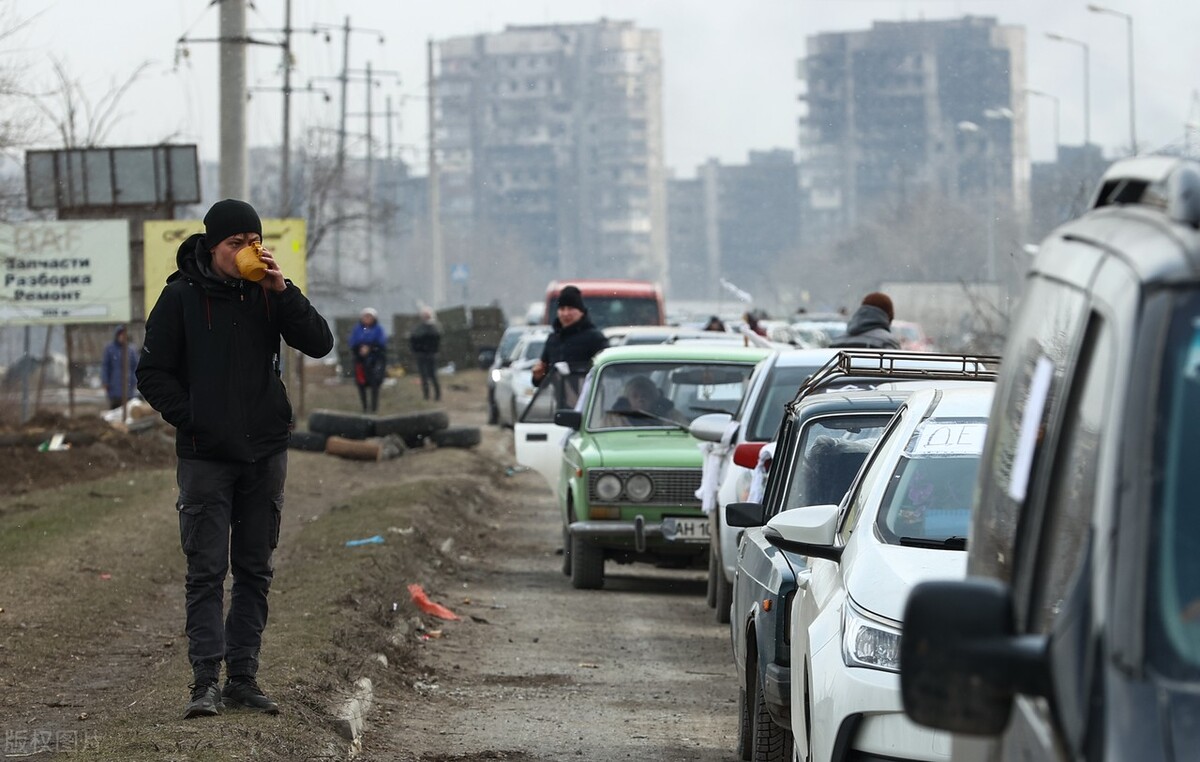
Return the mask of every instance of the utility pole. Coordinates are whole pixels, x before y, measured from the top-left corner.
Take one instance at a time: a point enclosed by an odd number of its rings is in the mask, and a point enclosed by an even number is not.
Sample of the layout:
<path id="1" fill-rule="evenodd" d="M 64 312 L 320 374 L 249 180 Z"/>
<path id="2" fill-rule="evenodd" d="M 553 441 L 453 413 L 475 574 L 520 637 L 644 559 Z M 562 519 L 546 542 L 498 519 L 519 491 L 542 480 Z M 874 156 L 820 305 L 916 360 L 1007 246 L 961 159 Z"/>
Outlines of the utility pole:
<path id="1" fill-rule="evenodd" d="M 286 218 L 291 216 L 290 153 L 290 125 L 291 77 L 292 64 L 291 41 L 292 0 L 285 0 L 284 40 L 282 47 L 283 81 L 282 143 L 280 204 L 282 217 Z"/>
<path id="2" fill-rule="evenodd" d="M 344 217 L 346 130 L 348 86 L 350 77 L 350 60 L 349 45 L 351 32 L 370 32 L 376 34 L 381 45 L 385 42 L 383 34 L 377 30 L 351 26 L 348 14 L 340 28 L 343 34 L 342 72 L 337 78 L 340 84 L 340 116 L 338 132 L 335 172 L 336 179 L 335 212 L 333 231 L 333 275 L 335 284 L 341 285 L 341 232 Z M 313 30 L 336 28 L 315 24 Z"/>
<path id="3" fill-rule="evenodd" d="M 432 272 L 432 306 L 436 309 L 445 304 L 444 267 L 441 237 L 439 171 L 437 156 L 436 129 L 436 82 L 434 70 L 434 41 L 430 39 L 427 46 L 428 92 L 428 192 L 431 266 Z"/>
<path id="4" fill-rule="evenodd" d="M 246 15 L 245 0 L 222 0 L 219 18 L 220 29 L 219 40 L 220 117 L 219 138 L 220 155 L 219 174 L 219 193 L 224 198 L 244 199 L 247 195 L 246 80 Z"/>
<path id="5" fill-rule="evenodd" d="M 334 265 L 333 270 L 334 282 L 340 285 L 341 279 L 341 230 L 344 213 L 344 181 L 347 97 L 349 70 L 349 56 L 350 18 L 347 14 L 344 21 L 343 34 L 343 64 L 340 79 L 340 115 L 337 146 L 336 168 L 337 188 L 335 211 L 336 225 L 334 229 L 333 254 Z"/>
<path id="6" fill-rule="evenodd" d="M 376 83 L 372 75 L 372 65 L 368 59 L 365 70 L 366 74 L 366 170 L 365 192 L 366 196 L 366 220 L 367 224 L 366 245 L 368 275 L 373 264 L 374 214 L 373 157 L 374 149 L 372 124 L 373 120 L 372 99 L 372 91 Z"/>

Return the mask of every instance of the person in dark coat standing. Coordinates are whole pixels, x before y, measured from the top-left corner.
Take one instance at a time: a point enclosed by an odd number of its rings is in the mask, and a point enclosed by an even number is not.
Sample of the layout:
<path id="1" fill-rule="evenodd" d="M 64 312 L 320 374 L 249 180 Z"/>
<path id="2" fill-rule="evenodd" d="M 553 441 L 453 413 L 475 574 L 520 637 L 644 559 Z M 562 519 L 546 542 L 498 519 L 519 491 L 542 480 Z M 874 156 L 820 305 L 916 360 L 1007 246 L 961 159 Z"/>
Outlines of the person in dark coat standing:
<path id="1" fill-rule="evenodd" d="M 268 249 L 257 255 L 259 281 L 245 281 L 237 264 L 237 252 L 263 239 L 261 222 L 254 208 L 244 201 L 227 199 L 214 204 L 204 218 L 205 232 L 188 237 L 177 250 L 176 267 L 149 315 L 137 375 L 139 392 L 176 430 L 178 510 L 181 544 L 187 560 L 185 615 L 188 649 L 194 680 L 184 718 L 217 715 L 228 703 L 273 714 L 280 710 L 257 684 L 260 646 L 268 615 L 268 594 L 273 575 L 272 555 L 279 538 L 293 412 L 280 373 L 281 341 L 316 359 L 332 350 L 333 338 L 327 322 L 294 284 L 286 279 Z M 224 615 L 224 580 L 231 568 L 233 579 L 228 614 Z M 218 685 L 222 661 L 227 669 L 225 687 Z"/>
<path id="2" fill-rule="evenodd" d="M 556 318 L 552 324 L 553 332 L 546 340 L 541 357 L 532 370 L 532 377 L 535 384 L 540 384 L 551 366 L 563 361 L 573 366 L 588 363 L 598 353 L 609 346 L 607 338 L 590 320 L 581 293 L 577 287 L 569 285 L 563 287 L 558 296 Z"/>
<path id="3" fill-rule="evenodd" d="M 353 328 L 349 338 L 349 344 L 354 363 L 354 375 L 364 413 L 373 413 L 378 411 L 379 390 L 386 375 L 386 358 L 387 336 L 382 326 L 378 323 L 376 310 L 368 307 L 362 310 L 359 323 Z"/>
<path id="4" fill-rule="evenodd" d="M 861 304 L 848 321 L 846 334 L 832 342 L 830 346 L 836 348 L 855 348 L 900 349 L 899 340 L 890 332 L 890 325 L 895 316 L 892 301 L 886 294 L 879 292 L 871 292 L 864 297 Z"/>
<path id="5" fill-rule="evenodd" d="M 135 348 L 127 345 L 127 333 L 124 326 L 120 326 L 115 329 L 113 341 L 106 346 L 102 357 L 101 376 L 108 400 L 109 409 L 113 409 L 121 406 L 136 394 L 136 371 L 138 363 L 138 354 Z"/>
<path id="6" fill-rule="evenodd" d="M 431 388 L 434 394 L 434 400 L 441 400 L 440 386 L 437 378 L 436 357 L 439 350 L 441 335 L 436 323 L 433 311 L 428 308 L 423 308 L 420 313 L 422 321 L 410 332 L 409 339 L 410 348 L 415 357 L 419 373 L 424 399 L 429 400 Z"/>

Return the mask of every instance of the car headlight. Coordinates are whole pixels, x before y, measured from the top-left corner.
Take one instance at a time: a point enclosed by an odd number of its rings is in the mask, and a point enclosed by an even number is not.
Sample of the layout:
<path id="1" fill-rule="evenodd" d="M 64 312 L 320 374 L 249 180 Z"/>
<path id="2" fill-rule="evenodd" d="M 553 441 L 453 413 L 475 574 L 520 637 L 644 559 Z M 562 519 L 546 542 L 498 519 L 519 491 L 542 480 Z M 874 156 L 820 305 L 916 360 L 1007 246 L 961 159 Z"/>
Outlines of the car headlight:
<path id="1" fill-rule="evenodd" d="M 652 481 L 648 475 L 638 473 L 631 476 L 625 484 L 626 493 L 629 498 L 634 501 L 641 502 L 647 500 L 653 494 L 654 486 Z"/>
<path id="2" fill-rule="evenodd" d="M 605 474 L 598 479 L 595 485 L 596 494 L 601 500 L 610 501 L 616 500 L 620 495 L 622 490 L 622 484 L 620 479 L 614 474 Z"/>
<path id="3" fill-rule="evenodd" d="M 490 371 L 490 376 L 493 384 L 499 382 L 501 375 L 500 371 L 498 369 L 494 369 Z"/>
<path id="4" fill-rule="evenodd" d="M 869 668 L 895 672 L 899 672 L 901 634 L 899 630 L 868 618 L 847 600 L 843 608 L 842 626 L 843 630 L 842 649 L 844 662 L 847 666 Z"/>

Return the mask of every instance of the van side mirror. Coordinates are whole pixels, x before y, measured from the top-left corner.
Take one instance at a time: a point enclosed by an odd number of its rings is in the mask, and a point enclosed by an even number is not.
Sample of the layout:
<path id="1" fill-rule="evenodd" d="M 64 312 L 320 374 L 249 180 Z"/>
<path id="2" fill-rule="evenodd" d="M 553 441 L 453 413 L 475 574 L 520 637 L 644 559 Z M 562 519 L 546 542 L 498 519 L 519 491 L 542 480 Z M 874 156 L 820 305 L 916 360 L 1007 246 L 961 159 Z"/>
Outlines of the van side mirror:
<path id="1" fill-rule="evenodd" d="M 1015 694 L 1049 696 L 1048 639 L 1042 635 L 1016 635 L 1011 591 L 1000 581 L 973 577 L 965 581 L 920 583 L 911 591 L 904 611 L 901 645 L 901 689 L 905 713 L 918 724 L 956 733 L 991 736 L 1002 734 L 1008 724 Z"/>
<path id="2" fill-rule="evenodd" d="M 558 409 L 554 415 L 554 424 L 561 427 L 569 428 L 575 430 L 579 430 L 582 425 L 582 412 L 572 409 Z"/>

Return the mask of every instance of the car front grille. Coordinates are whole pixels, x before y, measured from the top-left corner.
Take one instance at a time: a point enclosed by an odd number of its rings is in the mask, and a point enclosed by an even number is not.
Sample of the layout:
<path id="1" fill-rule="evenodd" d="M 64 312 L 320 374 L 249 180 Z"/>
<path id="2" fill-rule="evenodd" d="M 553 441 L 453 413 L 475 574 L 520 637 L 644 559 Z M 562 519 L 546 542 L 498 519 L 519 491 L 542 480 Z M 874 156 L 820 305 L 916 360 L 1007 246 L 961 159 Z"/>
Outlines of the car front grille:
<path id="1" fill-rule="evenodd" d="M 646 475 L 652 480 L 654 488 L 650 498 L 637 504 L 652 505 L 697 505 L 699 501 L 695 494 L 701 483 L 701 468 L 647 468 L 643 469 L 591 469 L 588 474 L 589 502 L 599 504 L 616 504 L 633 502 L 623 490 L 615 501 L 602 500 L 597 494 L 595 486 L 598 479 L 605 474 L 613 474 L 619 477 L 624 485 L 630 476 L 638 473 Z"/>

